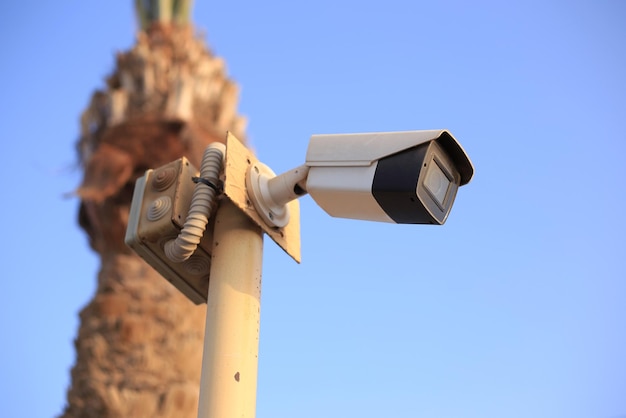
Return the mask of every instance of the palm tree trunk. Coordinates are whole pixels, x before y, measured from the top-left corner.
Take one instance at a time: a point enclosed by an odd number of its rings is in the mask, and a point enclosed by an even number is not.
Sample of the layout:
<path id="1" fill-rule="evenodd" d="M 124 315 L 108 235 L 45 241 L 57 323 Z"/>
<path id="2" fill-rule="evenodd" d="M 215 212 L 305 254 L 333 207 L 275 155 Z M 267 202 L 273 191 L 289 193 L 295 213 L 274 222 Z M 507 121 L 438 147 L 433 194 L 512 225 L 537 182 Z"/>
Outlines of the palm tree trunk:
<path id="1" fill-rule="evenodd" d="M 95 92 L 81 119 L 81 137 L 77 148 L 85 171 L 83 183 L 76 193 L 81 197 L 80 223 L 89 236 L 91 247 L 101 255 L 101 265 L 96 293 L 80 314 L 81 323 L 75 343 L 77 356 L 63 418 L 95 417 L 196 417 L 206 306 L 196 306 L 123 244 L 134 181 L 147 169 L 160 166 L 184 155 L 198 168 L 203 149 L 211 142 L 224 139 L 227 129 L 243 139 L 245 120 L 236 114 L 237 87 L 226 77 L 223 60 L 214 57 L 185 21 L 191 1 L 177 0 L 136 0 L 136 6 L 143 31 L 139 33 L 137 43 L 130 51 L 118 54 L 116 69 L 108 79 L 106 88 Z"/>
<path id="2" fill-rule="evenodd" d="M 102 257 L 102 268 L 99 274 L 96 296 L 80 313 L 81 325 L 76 344 L 78 360 L 72 372 L 72 387 L 68 394 L 68 406 L 63 417 L 197 417 L 197 411 L 205 306 L 196 306 L 135 255 L 111 254 Z"/>

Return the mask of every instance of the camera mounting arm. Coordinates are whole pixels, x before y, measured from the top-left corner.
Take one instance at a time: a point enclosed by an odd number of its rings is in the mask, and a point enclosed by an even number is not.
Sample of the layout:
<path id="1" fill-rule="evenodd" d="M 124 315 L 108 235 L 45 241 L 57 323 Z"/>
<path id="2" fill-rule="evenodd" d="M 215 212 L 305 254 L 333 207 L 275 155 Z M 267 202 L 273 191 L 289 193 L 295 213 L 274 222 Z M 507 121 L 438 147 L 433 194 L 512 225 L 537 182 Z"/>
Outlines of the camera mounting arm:
<path id="1" fill-rule="evenodd" d="M 306 194 L 306 181 L 310 168 L 306 165 L 302 165 L 277 176 L 267 165 L 257 162 L 250 167 L 246 177 L 246 186 L 248 190 L 250 198 L 257 212 L 267 224 L 280 228 L 288 224 L 290 216 L 287 203 L 300 197 Z"/>

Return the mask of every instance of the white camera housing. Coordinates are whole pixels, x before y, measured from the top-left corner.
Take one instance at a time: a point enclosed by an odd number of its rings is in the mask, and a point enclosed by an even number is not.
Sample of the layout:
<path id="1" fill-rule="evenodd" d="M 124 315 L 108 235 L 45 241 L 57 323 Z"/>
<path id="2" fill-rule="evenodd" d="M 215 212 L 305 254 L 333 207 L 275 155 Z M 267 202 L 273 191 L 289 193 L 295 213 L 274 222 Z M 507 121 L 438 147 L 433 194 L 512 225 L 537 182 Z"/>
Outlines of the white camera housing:
<path id="1" fill-rule="evenodd" d="M 468 183 L 473 176 L 474 168 L 469 158 L 457 140 L 446 130 L 423 130 L 398 132 L 354 134 L 313 135 L 310 140 L 305 163 L 309 170 L 306 182 L 306 190 L 320 207 L 332 216 L 338 217 L 396 223 L 427 224 L 442 224 L 446 221 L 455 198 L 458 187 Z"/>

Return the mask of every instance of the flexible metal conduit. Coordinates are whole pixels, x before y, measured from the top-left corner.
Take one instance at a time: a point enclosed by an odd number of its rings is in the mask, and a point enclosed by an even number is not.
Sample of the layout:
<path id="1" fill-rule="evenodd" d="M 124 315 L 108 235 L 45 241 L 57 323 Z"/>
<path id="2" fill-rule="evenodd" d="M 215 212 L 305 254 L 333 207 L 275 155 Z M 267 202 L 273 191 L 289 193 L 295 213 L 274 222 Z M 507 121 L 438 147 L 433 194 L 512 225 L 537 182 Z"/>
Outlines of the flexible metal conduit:
<path id="1" fill-rule="evenodd" d="M 224 144 L 215 142 L 209 145 L 204 151 L 199 177 L 201 180 L 196 183 L 189 211 L 182 229 L 177 238 L 170 241 L 165 244 L 164 252 L 169 259 L 174 262 L 180 263 L 186 260 L 195 252 L 207 226 L 209 217 L 216 202 L 216 197 L 217 191 L 204 182 L 207 182 L 215 186 L 219 184 L 219 176 L 222 170 L 225 148 Z"/>

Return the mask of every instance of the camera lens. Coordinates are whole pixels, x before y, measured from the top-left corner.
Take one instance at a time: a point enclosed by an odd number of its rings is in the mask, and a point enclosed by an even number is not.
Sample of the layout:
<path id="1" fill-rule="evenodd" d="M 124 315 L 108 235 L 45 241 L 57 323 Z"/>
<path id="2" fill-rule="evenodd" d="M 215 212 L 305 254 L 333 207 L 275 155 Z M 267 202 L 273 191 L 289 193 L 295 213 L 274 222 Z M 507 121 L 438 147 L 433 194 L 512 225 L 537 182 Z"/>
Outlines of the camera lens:
<path id="1" fill-rule="evenodd" d="M 439 165 L 437 164 L 436 160 L 432 160 L 428 168 L 424 182 L 424 185 L 439 205 L 443 206 L 447 191 L 450 185 L 450 181 Z"/>

